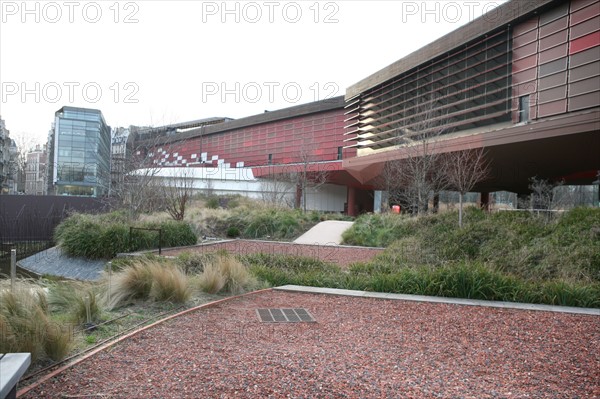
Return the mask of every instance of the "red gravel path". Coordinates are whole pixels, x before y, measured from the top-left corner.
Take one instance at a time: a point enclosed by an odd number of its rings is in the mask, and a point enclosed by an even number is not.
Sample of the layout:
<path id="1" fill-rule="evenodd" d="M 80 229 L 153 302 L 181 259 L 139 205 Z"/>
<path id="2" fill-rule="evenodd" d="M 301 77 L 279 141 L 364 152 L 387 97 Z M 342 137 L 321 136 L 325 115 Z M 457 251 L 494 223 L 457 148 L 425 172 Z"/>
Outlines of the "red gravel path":
<path id="1" fill-rule="evenodd" d="M 231 240 L 233 241 L 220 242 L 170 250 L 164 250 L 161 254 L 172 256 L 185 251 L 206 252 L 213 252 L 220 249 L 224 249 L 233 254 L 251 254 L 255 253 L 280 254 L 308 257 L 316 258 L 328 262 L 336 263 L 341 266 L 346 266 L 355 262 L 368 262 L 377 254 L 384 251 L 380 248 L 355 247 L 328 245 L 313 245 L 299 244 L 284 242 L 244 240 Z"/>
<path id="2" fill-rule="evenodd" d="M 600 317 L 503 309 L 271 291 L 266 291 L 188 313 L 147 330 L 91 357 L 27 393 L 26 398 L 82 397 L 180 398 L 577 398 L 598 398 L 600 394 Z M 304 307 L 317 319 L 317 323 L 287 324 L 268 324 L 258 322 L 255 309 L 263 307 Z"/>

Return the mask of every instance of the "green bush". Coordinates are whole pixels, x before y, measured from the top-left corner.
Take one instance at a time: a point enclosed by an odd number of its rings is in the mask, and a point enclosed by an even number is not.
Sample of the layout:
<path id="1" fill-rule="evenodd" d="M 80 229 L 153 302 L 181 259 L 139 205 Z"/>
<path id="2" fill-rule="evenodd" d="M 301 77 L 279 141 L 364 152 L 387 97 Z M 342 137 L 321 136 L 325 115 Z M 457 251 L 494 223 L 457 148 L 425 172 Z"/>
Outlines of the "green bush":
<path id="1" fill-rule="evenodd" d="M 197 274 L 201 274 L 206 266 L 214 261 L 219 254 L 215 252 L 211 252 L 201 253 L 190 251 L 185 251 L 176 256 L 175 262 L 186 274 L 190 275 Z"/>
<path id="2" fill-rule="evenodd" d="M 600 307 L 600 284 L 569 283 L 562 281 L 532 281 L 497 271 L 479 262 L 466 261 L 446 264 L 439 266 L 416 265 L 406 267 L 399 263 L 386 262 L 386 258 L 375 259 L 371 262 L 351 264 L 346 272 L 337 266 L 317 260 L 283 255 L 254 254 L 240 257 L 249 266 L 252 273 L 259 279 L 265 281 L 274 286 L 279 286 L 288 284 L 394 293 L 515 302 L 540 303 L 571 306 Z"/>
<path id="3" fill-rule="evenodd" d="M 240 232 L 238 228 L 234 226 L 227 228 L 227 234 L 226 232 L 227 237 L 234 238 L 238 237 L 240 236 Z"/>
<path id="4" fill-rule="evenodd" d="M 55 240 L 68 255 L 78 257 L 83 257 L 91 259 L 108 259 L 113 257 L 118 253 L 158 248 L 159 236 L 157 231 L 139 230 L 133 230 L 130 237 L 130 227 L 162 229 L 162 247 L 168 247 L 194 245 L 197 241 L 197 237 L 188 223 L 173 221 L 166 221 L 159 223 L 148 223 L 130 222 L 119 213 L 114 212 L 109 214 L 97 215 L 75 214 L 65 220 L 55 230 Z"/>
<path id="5" fill-rule="evenodd" d="M 218 198 L 214 197 L 212 197 L 208 199 L 206 203 L 206 207 L 210 209 L 216 209 L 220 207 L 219 201 Z"/>
<path id="6" fill-rule="evenodd" d="M 385 253 L 376 257 L 375 262 L 412 267 L 416 265 L 441 266 L 450 262 L 472 261 L 484 264 L 495 270 L 514 275 L 524 279 L 543 280 L 561 279 L 581 283 L 600 281 L 600 209 L 578 208 L 556 217 L 552 221 L 528 212 L 500 212 L 489 214 L 475 208 L 466 208 L 464 228 L 458 229 L 455 212 L 411 218 L 392 214 L 376 215 L 362 215 L 344 235 L 344 243 L 372 246 L 387 246 Z"/>

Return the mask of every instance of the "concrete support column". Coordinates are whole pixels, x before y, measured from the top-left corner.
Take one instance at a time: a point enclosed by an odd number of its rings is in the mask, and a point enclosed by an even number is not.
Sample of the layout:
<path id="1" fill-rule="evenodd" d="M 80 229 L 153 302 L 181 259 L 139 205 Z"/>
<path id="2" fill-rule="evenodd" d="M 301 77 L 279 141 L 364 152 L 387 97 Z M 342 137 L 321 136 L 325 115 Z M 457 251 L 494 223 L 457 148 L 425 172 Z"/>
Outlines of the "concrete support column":
<path id="1" fill-rule="evenodd" d="M 347 214 L 350 216 L 356 216 L 356 189 L 353 187 L 349 186 L 348 188 L 347 199 Z"/>
<path id="2" fill-rule="evenodd" d="M 529 195 L 527 194 L 517 193 L 517 209 L 528 209 L 530 208 L 529 201 Z"/>
<path id="3" fill-rule="evenodd" d="M 489 211 L 490 209 L 490 193 L 488 192 L 481 192 L 480 195 L 480 208 L 484 210 L 485 211 Z"/>
<path id="4" fill-rule="evenodd" d="M 382 191 L 375 190 L 374 193 L 374 204 L 373 209 L 374 213 L 381 213 L 382 211 L 382 201 L 383 195 Z"/>
<path id="5" fill-rule="evenodd" d="M 295 202 L 296 203 L 294 205 L 295 209 L 300 209 L 302 204 L 303 193 L 302 186 L 299 182 L 296 187 Z"/>
<path id="6" fill-rule="evenodd" d="M 433 213 L 438 213 L 439 209 L 440 196 L 439 193 L 435 193 L 433 199 Z"/>

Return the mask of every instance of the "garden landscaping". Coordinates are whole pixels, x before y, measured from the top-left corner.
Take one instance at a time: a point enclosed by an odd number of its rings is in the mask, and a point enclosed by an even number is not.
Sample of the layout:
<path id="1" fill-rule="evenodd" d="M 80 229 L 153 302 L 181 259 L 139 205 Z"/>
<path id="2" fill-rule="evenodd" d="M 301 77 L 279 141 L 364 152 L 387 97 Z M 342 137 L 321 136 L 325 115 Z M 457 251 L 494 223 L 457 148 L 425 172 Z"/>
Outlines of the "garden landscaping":
<path id="1" fill-rule="evenodd" d="M 456 212 L 416 217 L 392 214 L 362 215 L 345 234 L 343 246 L 300 245 L 285 241 L 298 236 L 322 220 L 334 219 L 338 216 L 239 205 L 234 209 L 190 209 L 184 221 L 172 221 L 160 214 L 144 215 L 134 222 L 118 212 L 105 215 L 74 215 L 57 229 L 57 240 L 65 252 L 94 259 L 111 260 L 117 253 L 156 247 L 158 236 L 153 230 L 140 230 L 131 236 L 129 226 L 163 229 L 165 246 L 187 246 L 212 233 L 227 240 L 165 251 L 161 257 L 151 253 L 139 256 L 115 258 L 98 283 L 63 281 L 52 278 L 19 281 L 15 292 L 8 290 L 7 280 L 0 281 L 0 352 L 31 352 L 34 362 L 31 372 L 46 375 L 44 367 L 83 356 L 86 352 L 172 314 L 213 300 L 266 288 L 288 284 L 378 292 L 600 308 L 600 209 L 575 209 L 550 218 L 523 212 L 485 213 L 471 207 L 465 211 L 463 228 L 457 228 Z M 356 300 L 356 311 L 347 313 L 349 319 L 359 319 L 373 327 L 372 336 L 383 340 L 380 347 L 397 345 L 396 338 L 386 341 L 385 315 L 371 316 L 365 312 L 378 313 L 380 307 L 394 309 L 388 316 L 403 317 L 401 324 L 428 325 L 448 318 L 457 323 L 473 323 L 473 317 L 491 318 L 488 324 L 476 327 L 475 341 L 491 339 L 480 331 L 494 327 L 496 323 L 513 325 L 513 317 L 535 320 L 526 334 L 535 334 L 542 339 L 547 324 L 558 343 L 564 340 L 562 329 L 581 338 L 580 346 L 566 342 L 567 347 L 596 355 L 600 316 L 549 316 L 544 312 L 489 310 L 466 310 L 456 305 L 413 304 L 382 300 L 363 303 L 362 299 L 332 299 L 328 296 L 285 294 L 280 307 L 306 307 L 317 319 L 317 323 L 287 327 L 291 331 L 324 331 L 334 339 L 350 340 L 342 325 L 339 338 L 327 324 L 337 305 Z M 341 368 L 350 380 L 341 379 L 340 389 L 324 384 L 316 397 L 342 397 L 339 392 L 356 387 L 359 396 L 384 395 L 401 386 L 389 382 L 400 377 L 390 368 L 374 373 L 392 385 L 366 388 L 374 381 Z M 230 331 L 230 326 L 210 317 L 197 325 L 186 320 L 206 310 L 198 310 L 169 321 L 187 329 L 199 325 L 212 331 L 207 341 Z M 581 371 L 561 363 L 568 372 L 588 375 L 570 388 L 582 397 L 599 389 L 586 379 L 598 365 L 587 359 Z M 465 363 L 457 365 L 467 369 L 439 377 L 450 385 L 435 385 L 433 392 L 444 392 L 459 381 L 461 372 L 474 379 Z M 246 315 L 228 319 L 236 329 L 259 325 L 258 337 L 266 330 Z M 444 333 L 428 337 L 441 352 L 448 343 L 441 335 L 459 333 L 444 322 Z M 494 341 L 502 351 L 515 351 L 512 332 L 501 331 L 506 337 Z M 423 376 L 419 381 L 407 380 L 417 390 L 405 392 L 407 397 L 427 396 Z M 247 377 L 230 377 L 241 385 L 238 396 L 252 396 Z M 285 392 L 303 392 L 291 378 L 290 383 L 272 392 L 273 397 Z M 344 358 L 342 348 L 323 346 L 320 353 Z M 449 359 L 434 354 L 426 360 L 450 369 Z M 324 364 L 314 363 L 312 370 L 326 377 L 331 370 Z M 559 387 L 534 392 L 540 397 L 552 397 Z M 488 378 L 482 384 L 489 389 L 492 382 L 503 392 L 503 382 Z M 278 372 L 269 361 L 261 366 L 266 374 Z M 241 352 L 236 356 L 259 363 L 263 360 Z M 140 390 L 157 389 L 136 378 Z M 319 301 L 330 304 L 330 313 L 313 304 Z M 535 372 L 548 373 L 540 360 Z M 550 349 L 524 340 L 535 347 L 536 352 Z M 255 296 L 280 298 L 266 291 Z M 483 392 L 475 382 L 470 392 Z M 180 398 L 189 393 L 173 388 Z M 215 387 L 226 396 L 237 394 Z M 290 349 L 286 356 L 297 356 L 296 349 Z M 493 347 L 477 349 L 492 354 Z M 236 351 L 235 340 L 226 347 Z M 296 338 L 292 346 L 304 345 Z M 580 328 L 593 332 L 580 335 Z M 509 353 L 507 360 L 520 358 Z M 257 395 L 265 394 L 259 384 Z M 327 337 L 321 334 L 317 346 Z M 310 364 L 310 359 L 302 357 L 304 364 Z M 210 347 L 213 343 L 193 343 Z M 223 361 L 223 371 L 231 359 Z M 111 395 L 97 390 L 96 395 Z M 340 305 L 339 313 L 348 311 Z M 522 312 L 529 316 L 513 316 Z"/>
<path id="2" fill-rule="evenodd" d="M 202 397 L 274 398 L 283 397 L 327 398 L 385 397 L 420 398 L 430 397 L 517 398 L 593 398 L 599 395 L 600 317 L 596 316 L 426 303 L 286 292 L 268 290 L 234 298 L 194 310 L 144 330 L 52 377 L 24 393 L 23 398 L 122 397 L 197 398 Z M 310 323 L 263 323 L 258 319 L 256 308 L 306 308 L 317 321 Z"/>

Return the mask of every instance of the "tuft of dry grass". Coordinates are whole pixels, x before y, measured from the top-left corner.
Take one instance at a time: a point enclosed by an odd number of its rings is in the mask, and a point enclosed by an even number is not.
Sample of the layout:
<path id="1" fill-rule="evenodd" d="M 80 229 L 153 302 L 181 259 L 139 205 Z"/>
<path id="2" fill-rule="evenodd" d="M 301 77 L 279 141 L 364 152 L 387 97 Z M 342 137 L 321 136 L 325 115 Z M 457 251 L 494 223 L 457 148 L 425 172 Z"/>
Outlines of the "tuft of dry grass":
<path id="1" fill-rule="evenodd" d="M 71 330 L 65 326 L 58 323 L 51 322 L 46 325 L 44 340 L 44 351 L 49 358 L 54 361 L 58 361 L 66 357 L 73 347 L 73 342 Z"/>
<path id="2" fill-rule="evenodd" d="M 48 357 L 54 360 L 59 360 L 65 357 L 71 348 L 73 338 L 68 327 L 60 323 L 52 322 L 48 315 L 48 304 L 43 288 L 26 281 L 21 281 L 16 284 L 14 291 L 4 285 L 0 286 L 0 353 L 17 352 L 30 352 L 34 361 L 40 358 Z"/>
<path id="3" fill-rule="evenodd" d="M 197 284 L 201 290 L 207 293 L 211 294 L 215 294 L 221 291 L 227 282 L 226 277 L 222 274 L 221 270 L 216 263 L 211 263 L 206 265 L 202 273 L 198 276 L 197 280 Z"/>
<path id="4" fill-rule="evenodd" d="M 48 301 L 49 305 L 52 310 L 61 312 L 68 315 L 69 319 L 73 322 L 79 324 L 95 322 L 99 320 L 102 312 L 100 301 L 100 291 L 97 286 L 89 283 L 63 281 L 59 283 L 54 283 L 49 286 Z"/>
<path id="5" fill-rule="evenodd" d="M 181 303 L 187 301 L 191 295 L 188 278 L 182 270 L 171 262 L 166 262 L 155 259 L 140 258 L 116 273 L 105 277 L 107 307 L 111 309 L 136 299 L 151 299 L 157 301 L 168 301 Z"/>
<path id="6" fill-rule="evenodd" d="M 246 266 L 234 257 L 230 255 L 217 256 L 214 261 L 205 266 L 203 273 L 199 276 L 198 283 L 199 287 L 204 291 L 208 293 L 214 294 L 222 291 L 233 294 L 238 294 L 256 289 L 259 285 L 258 279 L 251 275 Z"/>
<path id="7" fill-rule="evenodd" d="M 150 298 L 156 301 L 168 301 L 178 303 L 184 303 L 190 298 L 191 292 L 188 278 L 184 272 L 178 267 L 174 265 L 167 265 L 155 262 L 150 268 L 153 279 L 152 287 L 150 293 Z"/>

